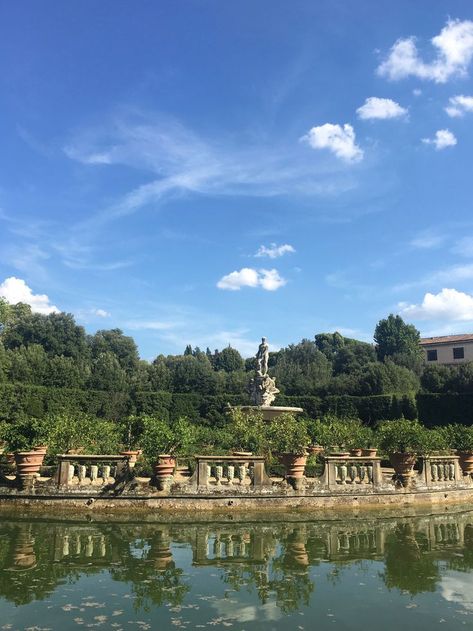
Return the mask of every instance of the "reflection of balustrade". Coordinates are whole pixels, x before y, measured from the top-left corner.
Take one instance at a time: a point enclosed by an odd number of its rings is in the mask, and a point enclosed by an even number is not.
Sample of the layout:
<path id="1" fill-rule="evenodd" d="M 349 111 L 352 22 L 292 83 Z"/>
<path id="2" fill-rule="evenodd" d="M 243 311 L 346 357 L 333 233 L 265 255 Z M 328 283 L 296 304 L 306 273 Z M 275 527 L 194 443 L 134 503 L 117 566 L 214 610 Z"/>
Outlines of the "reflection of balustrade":
<path id="1" fill-rule="evenodd" d="M 459 456 L 453 455 L 432 455 L 421 458 L 421 477 L 426 486 L 440 486 L 453 485 L 463 479 L 459 463 Z"/>
<path id="2" fill-rule="evenodd" d="M 325 472 L 324 470 L 325 483 L 331 488 L 338 488 L 347 486 L 370 489 L 381 486 L 382 482 L 382 476 L 380 463 L 381 459 L 378 457 L 359 457 L 327 456 L 325 459 Z"/>
<path id="3" fill-rule="evenodd" d="M 54 552 L 54 562 L 66 560 L 75 561 L 87 561 L 92 559 L 96 561 L 105 560 L 109 560 L 110 554 L 107 543 L 106 535 L 87 532 L 83 533 L 79 532 L 69 534 L 62 532 L 58 532 L 55 537 Z"/>
<path id="4" fill-rule="evenodd" d="M 128 469 L 129 456 L 121 455 L 87 455 L 63 454 L 58 456 L 58 469 L 57 478 L 58 486 L 68 486 L 72 485 L 83 486 L 102 486 L 111 484 L 122 478 Z"/>
<path id="5" fill-rule="evenodd" d="M 256 488 L 268 485 L 271 485 L 271 480 L 267 475 L 265 469 L 265 460 L 263 456 L 249 456 L 247 455 L 243 457 L 237 456 L 195 456 L 196 464 L 196 471 L 191 481 L 199 487 L 220 486 L 230 488 L 234 486 L 252 486 Z"/>

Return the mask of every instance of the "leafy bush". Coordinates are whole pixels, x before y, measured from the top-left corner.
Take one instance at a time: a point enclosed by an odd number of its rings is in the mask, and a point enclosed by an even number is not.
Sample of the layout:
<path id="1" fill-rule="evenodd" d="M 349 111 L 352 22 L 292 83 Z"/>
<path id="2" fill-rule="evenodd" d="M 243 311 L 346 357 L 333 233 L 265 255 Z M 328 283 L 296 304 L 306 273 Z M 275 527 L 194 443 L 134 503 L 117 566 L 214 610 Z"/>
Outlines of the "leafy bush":
<path id="1" fill-rule="evenodd" d="M 143 419 L 143 424 L 144 430 L 141 439 L 141 444 L 146 458 L 151 461 L 155 461 L 157 456 L 163 454 L 175 456 L 181 454 L 185 454 L 188 450 L 191 444 L 195 443 L 197 433 L 195 427 L 185 418 L 180 418 L 171 425 L 156 417 L 146 415 Z"/>
<path id="2" fill-rule="evenodd" d="M 264 454 L 268 452 L 268 425 L 263 419 L 262 413 L 256 411 L 242 410 L 240 407 L 232 408 L 228 411 L 229 422 L 228 430 L 232 440 L 232 449 L 242 451 L 248 451 L 258 455 Z"/>
<path id="3" fill-rule="evenodd" d="M 437 431 L 443 436 L 446 443 L 451 448 L 466 452 L 473 451 L 473 426 L 466 426 L 458 424 L 452 424 L 445 427 L 439 428 Z"/>
<path id="4" fill-rule="evenodd" d="M 64 412 L 59 414 L 48 416 L 45 421 L 49 427 L 49 450 L 50 454 L 66 453 L 70 451 L 77 451 L 88 454 L 113 454 L 119 452 L 120 439 L 117 427 L 115 423 L 81 413 L 72 414 Z"/>
<path id="5" fill-rule="evenodd" d="M 48 427 L 44 420 L 34 419 L 23 419 L 15 423 L 7 424 L 2 431 L 4 439 L 7 445 L 7 451 L 13 452 L 22 451 L 28 451 L 38 446 L 47 444 L 49 437 Z"/>
<path id="6" fill-rule="evenodd" d="M 309 437 L 305 422 L 301 419 L 297 419 L 293 414 L 285 413 L 276 417 L 270 424 L 268 428 L 268 445 L 271 451 L 279 454 L 288 453 L 296 455 L 304 455 L 309 442 Z"/>
<path id="7" fill-rule="evenodd" d="M 309 435 L 313 444 L 319 444 L 327 449 L 360 447 L 361 435 L 363 428 L 361 421 L 358 419 L 342 419 L 332 415 L 327 415 L 320 419 L 308 422 L 308 429 Z"/>
<path id="8" fill-rule="evenodd" d="M 439 437 L 421 425 L 418 421 L 401 418 L 396 420 L 386 421 L 380 424 L 377 430 L 380 448 L 387 453 L 414 453 L 420 455 L 424 455 L 437 449 Z"/>

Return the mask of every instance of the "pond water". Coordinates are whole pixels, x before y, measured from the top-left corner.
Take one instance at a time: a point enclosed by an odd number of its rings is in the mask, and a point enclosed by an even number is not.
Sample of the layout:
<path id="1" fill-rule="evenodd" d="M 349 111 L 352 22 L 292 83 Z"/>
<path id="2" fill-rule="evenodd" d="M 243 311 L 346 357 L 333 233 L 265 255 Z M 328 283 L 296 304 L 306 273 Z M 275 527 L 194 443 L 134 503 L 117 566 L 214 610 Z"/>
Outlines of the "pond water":
<path id="1" fill-rule="evenodd" d="M 246 515 L 244 520 L 206 517 L 204 523 L 150 523 L 130 522 L 119 516 L 86 520 L 14 517 L 0 513 L 0 629 L 131 629 L 140 630 L 233 628 L 238 630 L 331 629 L 387 631 L 402 628 L 419 630 L 473 628 L 473 512 L 400 519 L 343 518 L 331 521 L 311 521 L 299 515 L 265 517 L 264 521 Z"/>

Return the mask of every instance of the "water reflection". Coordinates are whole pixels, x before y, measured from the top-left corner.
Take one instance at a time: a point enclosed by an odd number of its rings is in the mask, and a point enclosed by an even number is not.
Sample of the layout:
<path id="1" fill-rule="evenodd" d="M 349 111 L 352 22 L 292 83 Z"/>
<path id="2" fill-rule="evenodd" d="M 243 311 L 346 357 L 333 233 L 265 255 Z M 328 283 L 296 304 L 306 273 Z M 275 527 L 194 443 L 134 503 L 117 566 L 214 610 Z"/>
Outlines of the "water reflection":
<path id="1" fill-rule="evenodd" d="M 148 611 L 161 606 L 181 607 L 203 572 L 213 568 L 226 594 L 238 592 L 253 595 L 261 606 L 287 613 L 309 605 L 319 580 L 340 580 L 346 570 L 361 562 L 377 562 L 376 571 L 386 588 L 413 595 L 440 590 L 448 601 L 465 603 L 469 597 L 460 591 L 461 577 L 473 570 L 473 513 L 454 515 L 396 520 L 278 523 L 246 523 L 222 522 L 195 524 L 100 523 L 3 520 L 0 525 L 0 599 L 19 605 L 47 598 L 61 585 L 74 583 L 82 577 L 105 572 L 109 580 L 127 585 L 136 611 Z M 331 563 L 331 571 L 323 578 L 316 579 L 314 568 Z M 452 572 L 448 577 L 443 576 L 445 568 Z"/>

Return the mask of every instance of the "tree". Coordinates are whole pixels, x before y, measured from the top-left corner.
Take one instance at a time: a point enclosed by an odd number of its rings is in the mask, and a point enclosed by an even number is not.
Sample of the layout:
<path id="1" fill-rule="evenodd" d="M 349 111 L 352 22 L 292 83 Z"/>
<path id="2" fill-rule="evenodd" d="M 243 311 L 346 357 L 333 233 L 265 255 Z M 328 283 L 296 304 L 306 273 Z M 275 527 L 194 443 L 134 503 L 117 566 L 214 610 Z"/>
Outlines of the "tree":
<path id="1" fill-rule="evenodd" d="M 41 314 L 28 312 L 23 306 L 19 309 L 20 305 L 15 305 L 14 310 L 15 315 L 9 322 L 2 335 L 4 346 L 8 349 L 13 349 L 34 344 L 41 345 L 49 357 L 60 355 L 77 359 L 87 358 L 89 354 L 86 335 L 83 327 L 76 325 L 74 318 L 71 314 L 61 313 L 53 313 L 46 316 Z"/>
<path id="2" fill-rule="evenodd" d="M 22 346 L 10 352 L 10 370 L 9 372 L 10 380 L 14 382 L 21 382 L 33 385 L 43 385 L 48 368 L 48 358 L 42 346 L 38 344 L 32 344 L 28 346 Z"/>
<path id="3" fill-rule="evenodd" d="M 242 370 L 244 366 L 244 362 L 238 350 L 231 348 L 233 347 L 228 346 L 218 353 L 214 367 L 218 370 L 222 370 L 229 373 L 235 371 Z"/>
<path id="4" fill-rule="evenodd" d="M 405 360 L 408 358 L 415 358 L 421 356 L 420 341 L 420 336 L 419 332 L 414 325 L 406 324 L 402 318 L 398 315 L 389 314 L 388 318 L 379 321 L 375 330 L 374 337 L 377 347 L 376 349 L 378 358 L 381 361 L 388 357 L 394 358 L 401 357 Z"/>
<path id="5" fill-rule="evenodd" d="M 333 333 L 323 333 L 315 335 L 315 340 L 316 348 L 326 356 L 332 363 L 338 353 L 345 345 L 345 339 L 338 331 Z"/>
<path id="6" fill-rule="evenodd" d="M 125 336 L 119 328 L 108 330 L 101 330 L 97 331 L 90 341 L 92 356 L 95 360 L 102 354 L 106 352 L 110 352 L 114 354 L 122 368 L 129 374 L 137 368 L 139 361 L 139 353 L 135 342 L 132 337 Z"/>
<path id="7" fill-rule="evenodd" d="M 107 351 L 100 354 L 92 363 L 92 370 L 89 382 L 90 389 L 103 390 L 117 392 L 127 389 L 128 385 L 126 372 L 121 366 L 115 354 L 110 351 Z"/>

